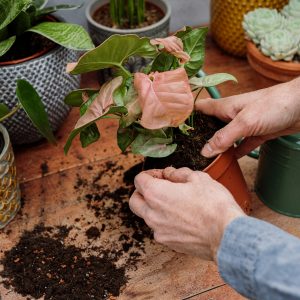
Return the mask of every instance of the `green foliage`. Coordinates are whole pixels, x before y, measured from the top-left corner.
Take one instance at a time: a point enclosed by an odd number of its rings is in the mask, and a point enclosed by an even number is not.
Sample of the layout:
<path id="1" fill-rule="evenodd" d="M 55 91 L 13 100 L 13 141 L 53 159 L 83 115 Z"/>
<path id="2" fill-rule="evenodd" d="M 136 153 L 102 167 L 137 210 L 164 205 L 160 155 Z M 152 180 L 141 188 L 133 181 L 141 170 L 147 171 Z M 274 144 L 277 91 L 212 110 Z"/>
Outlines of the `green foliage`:
<path id="1" fill-rule="evenodd" d="M 22 107 L 32 122 L 43 136 L 51 143 L 54 144 L 56 143 L 48 118 L 48 117 L 41 99 L 36 91 L 27 81 L 23 80 L 17 80 L 17 86 L 16 93 Z"/>
<path id="2" fill-rule="evenodd" d="M 45 37 L 64 47 L 77 50 L 89 50 L 95 48 L 87 32 L 81 26 L 73 24 L 69 24 L 61 22 L 45 22 L 44 16 L 59 10 L 68 10 L 80 8 L 80 5 L 65 5 L 63 4 L 45 8 L 47 1 L 45 0 L 0 0 L 0 57 L 7 53 L 18 38 L 27 31 L 32 31 Z"/>
<path id="3" fill-rule="evenodd" d="M 23 109 L 26 113 L 31 121 L 42 135 L 52 144 L 56 144 L 56 140 L 53 134 L 44 105 L 43 104 L 40 97 L 37 92 L 31 84 L 25 80 L 18 80 L 17 83 L 16 93 L 19 101 L 15 107 L 11 110 L 4 104 L 0 102 L 0 122 L 4 121 L 15 114 L 19 109 Z"/>
<path id="4" fill-rule="evenodd" d="M 81 143 L 84 147 L 99 139 L 100 134 L 95 124 L 97 120 L 105 118 L 116 118 L 119 122 L 117 137 L 118 146 L 123 152 L 130 147 L 133 153 L 152 157 L 164 157 L 173 153 L 177 146 L 174 142 L 173 128 L 148 129 L 141 127 L 141 120 L 142 110 L 137 91 L 134 84 L 136 77 L 125 68 L 125 64 L 130 56 L 151 58 L 144 70 L 145 75 L 151 72 L 163 72 L 175 70 L 184 67 L 187 74 L 190 78 L 190 90 L 216 85 L 229 80 L 237 81 L 232 75 L 222 73 L 199 78 L 194 77 L 202 67 L 204 59 L 205 36 L 208 28 L 195 28 L 188 27 L 184 30 L 176 33 L 175 45 L 183 50 L 189 54 L 190 60 L 183 64 L 178 57 L 178 53 L 169 51 L 164 47 L 151 45 L 149 38 L 140 38 L 135 35 L 116 35 L 112 36 L 96 48 L 83 55 L 76 64 L 71 64 L 68 68 L 71 74 L 80 74 L 112 67 L 117 69 L 117 74 L 123 77 L 122 84 L 102 100 L 98 96 L 97 101 L 99 107 L 98 111 L 103 112 L 107 102 L 113 96 L 108 112 L 100 116 L 95 109 L 89 108 L 94 98 L 100 94 L 93 90 L 77 90 L 72 92 L 66 97 L 65 102 L 73 106 L 80 106 L 80 115 L 83 116 L 87 111 L 94 113 L 87 116 L 93 115 L 90 123 L 79 123 L 85 125 L 72 131 L 63 150 L 67 153 L 74 138 L 79 134 Z M 193 112 L 188 122 L 179 125 L 178 128 L 183 135 L 189 135 L 189 131 L 193 129 Z M 90 97 L 87 101 L 83 103 L 82 94 L 85 93 L 85 98 Z M 117 5 L 119 1 L 111 1 L 111 5 Z M 118 10 L 113 11 L 117 16 Z M 150 73 L 148 79 L 152 80 Z M 114 79 L 107 85 L 112 84 Z"/>
<path id="5" fill-rule="evenodd" d="M 156 48 L 150 44 L 149 38 L 140 38 L 135 35 L 113 35 L 93 50 L 83 55 L 78 62 L 76 66 L 71 72 L 71 74 L 80 74 L 93 71 L 114 67 L 120 70 L 121 74 L 126 79 L 130 77 L 131 75 L 123 66 L 130 56 L 138 56 L 152 58 L 156 56 L 157 54 Z"/>
<path id="6" fill-rule="evenodd" d="M 141 25 L 144 21 L 145 19 L 145 0 L 111 0 L 109 1 L 110 9 L 110 16 L 113 22 L 113 25 L 118 27 L 121 28 L 125 24 L 123 23 L 128 23 L 130 27 L 137 27 Z"/>

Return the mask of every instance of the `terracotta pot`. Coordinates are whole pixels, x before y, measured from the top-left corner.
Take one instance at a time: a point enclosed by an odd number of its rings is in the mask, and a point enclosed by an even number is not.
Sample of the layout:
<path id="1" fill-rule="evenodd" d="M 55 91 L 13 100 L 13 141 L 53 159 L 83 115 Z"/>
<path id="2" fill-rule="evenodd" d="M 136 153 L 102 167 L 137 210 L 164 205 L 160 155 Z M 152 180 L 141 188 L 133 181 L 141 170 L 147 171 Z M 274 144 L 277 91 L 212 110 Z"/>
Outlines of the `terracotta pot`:
<path id="1" fill-rule="evenodd" d="M 251 206 L 251 197 L 249 192 L 244 178 L 237 160 L 234 155 L 234 150 L 235 149 L 231 148 L 224 153 L 220 154 L 208 167 L 204 169 L 204 172 L 207 172 L 212 178 L 216 180 L 227 188 L 231 193 L 239 205 L 244 211 L 245 213 L 249 214 Z"/>
<path id="2" fill-rule="evenodd" d="M 299 76 L 300 76 L 300 63 L 289 62 L 279 61 L 274 61 L 270 58 L 262 54 L 260 50 L 256 46 L 253 42 L 247 41 L 247 55 L 248 61 L 252 68 L 262 75 L 266 77 L 274 80 L 280 82 L 286 82 L 291 80 Z"/>

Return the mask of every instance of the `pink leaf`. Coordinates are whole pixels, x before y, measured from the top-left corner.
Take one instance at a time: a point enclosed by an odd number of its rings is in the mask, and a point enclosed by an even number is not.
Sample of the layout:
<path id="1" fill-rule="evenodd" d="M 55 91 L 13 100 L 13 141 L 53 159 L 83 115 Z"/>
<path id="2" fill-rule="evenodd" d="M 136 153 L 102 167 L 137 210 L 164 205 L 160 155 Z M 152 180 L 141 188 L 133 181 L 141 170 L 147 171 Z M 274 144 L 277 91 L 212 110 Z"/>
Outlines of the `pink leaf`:
<path id="1" fill-rule="evenodd" d="M 170 53 L 176 57 L 180 59 L 180 63 L 183 64 L 189 61 L 190 57 L 187 53 L 183 51 L 183 44 L 181 39 L 175 36 L 169 36 L 171 37 L 163 38 L 159 38 L 153 39 L 149 42 L 153 45 L 163 45 L 165 51 Z"/>
<path id="2" fill-rule="evenodd" d="M 76 62 L 72 62 L 74 63 L 68 63 L 66 68 L 66 72 L 69 73 L 73 71 L 74 68 L 75 70 L 75 66 L 76 67 L 78 63 Z"/>
<path id="3" fill-rule="evenodd" d="M 138 93 L 138 100 L 141 106 L 142 110 L 141 124 L 144 128 L 153 129 L 159 129 L 165 127 L 177 127 L 189 117 L 193 110 L 194 102 L 194 98 L 188 81 L 188 77 L 184 68 L 178 68 L 178 69 L 161 73 L 157 72 L 148 75 L 141 73 L 135 73 L 134 81 L 134 85 Z"/>
<path id="4" fill-rule="evenodd" d="M 121 86 L 123 78 L 120 75 L 109 82 L 106 82 L 101 88 L 98 95 L 94 100 L 92 104 L 89 107 L 86 112 L 78 121 L 75 126 L 75 129 L 85 126 L 85 125 L 96 120 L 107 112 L 110 106 L 114 104 L 113 98 L 113 94 L 116 89 Z"/>

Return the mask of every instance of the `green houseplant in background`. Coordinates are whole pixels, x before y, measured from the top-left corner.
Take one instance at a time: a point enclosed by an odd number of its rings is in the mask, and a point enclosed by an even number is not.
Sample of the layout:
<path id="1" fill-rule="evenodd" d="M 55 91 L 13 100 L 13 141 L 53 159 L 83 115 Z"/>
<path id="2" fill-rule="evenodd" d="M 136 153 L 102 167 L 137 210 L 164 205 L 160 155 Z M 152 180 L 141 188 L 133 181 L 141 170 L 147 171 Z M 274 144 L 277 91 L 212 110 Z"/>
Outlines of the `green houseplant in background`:
<path id="1" fill-rule="evenodd" d="M 94 42 L 97 45 L 101 44 L 107 38 L 114 34 L 136 34 L 142 37 L 166 37 L 169 33 L 169 25 L 171 14 L 171 7 L 168 0 L 151 0 L 147 1 L 143 0 L 91 0 L 86 9 L 86 19 L 87 17 L 89 31 Z"/>
<path id="2" fill-rule="evenodd" d="M 243 26 L 248 40 L 247 45 L 247 55 L 250 65 L 257 71 L 263 75 L 277 81 L 288 81 L 300 75 L 300 66 L 299 62 L 300 52 L 300 18 L 297 18 L 297 14 L 300 10 L 300 0 L 292 0 L 279 12 L 274 9 L 260 8 L 250 12 L 244 16 Z"/>
<path id="3" fill-rule="evenodd" d="M 65 146 L 65 152 L 67 153 L 74 138 L 79 134 L 82 146 L 86 147 L 100 138 L 100 133 L 97 127 L 96 121 L 107 118 L 115 118 L 119 120 L 119 128 L 117 134 L 117 140 L 119 147 L 123 151 L 130 147 L 133 153 L 142 155 L 147 158 L 149 168 L 160 168 L 170 165 L 177 167 L 186 166 L 195 170 L 202 169 L 209 171 L 212 161 L 206 159 L 200 155 L 200 149 L 221 125 L 218 120 L 193 112 L 195 99 L 202 89 L 210 87 L 228 80 L 237 81 L 234 77 L 225 73 L 210 75 L 200 78 L 196 76 L 202 67 L 204 59 L 204 45 L 207 28 L 199 28 L 193 29 L 188 27 L 171 37 L 152 39 L 139 37 L 135 35 L 116 35 L 112 36 L 95 49 L 88 52 L 80 58 L 78 62 L 67 65 L 67 71 L 74 75 L 114 67 L 116 71 L 116 77 L 102 85 L 100 90 L 77 90 L 70 93 L 65 100 L 67 104 L 80 107 L 80 117 Z M 222 165 L 220 172 L 213 173 L 213 178 L 218 179 L 228 187 L 245 210 L 249 209 L 249 195 L 241 172 L 231 150 L 223 156 L 218 157 L 212 165 L 217 166 L 216 161 L 226 157 L 226 163 Z M 148 58 L 150 63 L 140 72 L 132 73 L 125 68 L 126 62 L 132 55 Z M 220 174 L 232 171 L 233 163 L 238 183 L 233 180 L 231 186 L 228 181 L 222 182 Z M 236 186 L 243 187 L 238 192 Z M 153 159 L 150 167 L 149 161 Z"/>
<path id="4" fill-rule="evenodd" d="M 21 196 L 16 170 L 13 151 L 10 142 L 9 135 L 5 128 L 1 123 L 15 114 L 20 110 L 24 110 L 33 124 L 39 131 L 50 143 L 55 144 L 55 138 L 52 132 L 46 111 L 40 97 L 30 83 L 24 80 L 18 80 L 17 83 L 16 93 L 19 101 L 14 108 L 10 110 L 5 104 L 0 103 L 0 229 L 7 225 L 14 217 L 18 211 L 21 205 L 20 200 Z"/>
<path id="5" fill-rule="evenodd" d="M 68 113 L 68 108 L 63 104 L 63 96 L 71 89 L 78 87 L 79 78 L 72 78 L 64 75 L 64 65 L 77 57 L 77 51 L 84 51 L 95 48 L 86 31 L 80 25 L 65 23 L 49 14 L 61 9 L 71 10 L 80 7 L 75 5 L 60 5 L 53 7 L 46 7 L 47 0 L 0 0 L 0 103 L 6 104 L 10 109 L 16 106 L 17 100 L 15 96 L 16 79 L 23 78 L 31 82 L 41 94 L 48 114 L 51 126 L 56 131 Z M 27 143 L 39 140 L 42 136 L 33 128 L 24 111 L 18 111 L 13 118 L 5 122 L 13 143 Z"/>

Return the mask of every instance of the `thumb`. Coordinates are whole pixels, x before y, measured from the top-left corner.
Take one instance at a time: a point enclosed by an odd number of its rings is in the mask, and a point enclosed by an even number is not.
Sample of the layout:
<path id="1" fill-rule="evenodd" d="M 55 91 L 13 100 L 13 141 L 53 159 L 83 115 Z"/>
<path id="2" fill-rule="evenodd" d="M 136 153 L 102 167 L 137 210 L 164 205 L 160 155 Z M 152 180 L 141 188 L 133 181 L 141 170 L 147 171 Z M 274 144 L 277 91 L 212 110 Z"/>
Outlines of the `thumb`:
<path id="1" fill-rule="evenodd" d="M 175 183 L 184 183 L 189 181 L 189 177 L 193 174 L 193 171 L 190 169 L 185 167 L 185 168 L 176 169 L 172 167 L 169 167 L 163 170 L 163 172 L 164 179 L 165 179 Z"/>
<path id="2" fill-rule="evenodd" d="M 245 135 L 244 128 L 243 124 L 236 118 L 231 121 L 231 122 L 221 129 L 214 134 L 214 135 L 203 148 L 201 152 L 202 155 L 209 158 L 217 155 L 223 152 L 224 152 L 231 147 L 234 143 Z"/>

